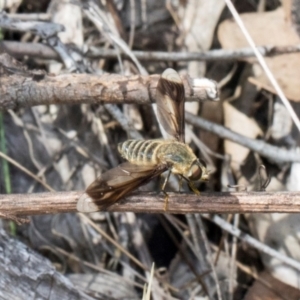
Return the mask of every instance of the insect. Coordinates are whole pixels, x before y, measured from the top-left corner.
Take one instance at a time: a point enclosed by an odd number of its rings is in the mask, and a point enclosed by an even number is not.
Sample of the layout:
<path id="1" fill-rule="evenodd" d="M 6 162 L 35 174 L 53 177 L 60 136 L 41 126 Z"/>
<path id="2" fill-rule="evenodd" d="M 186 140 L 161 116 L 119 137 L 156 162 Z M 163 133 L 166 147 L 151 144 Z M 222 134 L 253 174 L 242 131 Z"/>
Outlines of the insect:
<path id="1" fill-rule="evenodd" d="M 168 197 L 165 188 L 171 173 L 177 174 L 187 181 L 189 186 L 194 192 L 198 194 L 198 190 L 193 186 L 196 181 L 208 181 L 208 173 L 205 163 L 199 160 L 195 155 L 192 150 L 185 142 L 185 130 L 184 108 L 185 96 L 183 82 L 176 71 L 169 68 L 164 71 L 159 80 L 156 92 L 157 110 L 158 120 L 167 133 L 172 138 L 168 139 L 142 140 L 128 140 L 118 145 L 118 150 L 123 158 L 128 161 L 104 173 L 90 185 L 79 199 L 77 205 L 77 210 L 83 212 L 91 212 L 100 210 L 106 208 L 119 200 L 135 189 L 168 170 L 168 174 L 161 189 L 166 195 L 166 204 Z"/>

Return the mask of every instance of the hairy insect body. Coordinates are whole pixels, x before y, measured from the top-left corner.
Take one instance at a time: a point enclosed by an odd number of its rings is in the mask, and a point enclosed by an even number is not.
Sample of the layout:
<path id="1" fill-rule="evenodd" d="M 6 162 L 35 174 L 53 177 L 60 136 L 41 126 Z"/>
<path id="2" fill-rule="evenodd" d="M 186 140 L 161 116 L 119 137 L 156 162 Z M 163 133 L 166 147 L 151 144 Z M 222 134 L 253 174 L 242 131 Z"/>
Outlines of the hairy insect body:
<path id="1" fill-rule="evenodd" d="M 167 210 L 168 196 L 165 191 L 166 185 L 169 179 L 171 172 L 186 180 L 191 190 L 198 194 L 200 193 L 195 186 L 196 182 L 208 180 L 209 174 L 205 162 L 198 160 L 189 146 L 185 144 L 185 126 L 184 111 L 185 93 L 183 83 L 178 73 L 172 69 L 167 69 L 162 74 L 157 84 L 156 93 L 157 117 L 160 124 L 172 139 L 168 140 L 159 139 L 155 140 L 129 140 L 118 145 L 118 149 L 120 153 L 127 161 L 116 167 L 105 172 L 99 177 L 87 188 L 85 193 L 79 199 L 77 205 L 78 211 L 85 212 L 91 212 L 104 209 L 115 203 L 143 184 L 169 170 L 166 179 L 160 190 L 166 194 L 164 209 Z"/>
<path id="2" fill-rule="evenodd" d="M 197 158 L 190 147 L 184 143 L 172 140 L 128 140 L 118 145 L 118 149 L 123 158 L 124 158 L 133 164 L 140 165 L 155 165 L 162 164 L 167 165 L 170 170 L 175 174 L 179 174 L 188 177 L 192 165 L 198 162 Z"/>
<path id="3" fill-rule="evenodd" d="M 157 157 L 157 152 L 161 146 L 164 140 L 128 140 L 124 142 L 119 144 L 118 145 L 118 150 L 122 157 L 134 164 L 141 165 L 153 165 L 158 164 L 159 161 Z"/>

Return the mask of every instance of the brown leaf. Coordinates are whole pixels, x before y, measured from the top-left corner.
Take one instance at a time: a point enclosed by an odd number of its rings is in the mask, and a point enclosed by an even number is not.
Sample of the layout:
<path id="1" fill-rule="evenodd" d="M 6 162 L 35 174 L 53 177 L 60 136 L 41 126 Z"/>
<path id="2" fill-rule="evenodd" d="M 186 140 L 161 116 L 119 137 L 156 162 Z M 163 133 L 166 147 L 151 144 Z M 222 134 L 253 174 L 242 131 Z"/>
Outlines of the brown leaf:
<path id="1" fill-rule="evenodd" d="M 283 8 L 278 8 L 278 9 L 270 12 L 256 13 L 246 13 L 240 15 L 246 27 L 257 46 L 282 46 L 295 45 L 299 44 L 300 40 L 295 30 L 292 26 L 291 23 L 286 20 Z M 291 100 L 296 101 L 300 101 L 300 86 L 298 82 L 300 75 L 300 54 L 296 53 L 294 54 L 290 54 L 282 55 L 266 59 L 268 65 L 287 97 Z M 224 49 L 235 49 L 249 46 L 238 25 L 233 20 L 226 20 L 219 26 L 218 37 L 221 44 Z M 256 78 L 264 88 L 273 91 L 273 88 L 258 63 L 254 70 Z"/>

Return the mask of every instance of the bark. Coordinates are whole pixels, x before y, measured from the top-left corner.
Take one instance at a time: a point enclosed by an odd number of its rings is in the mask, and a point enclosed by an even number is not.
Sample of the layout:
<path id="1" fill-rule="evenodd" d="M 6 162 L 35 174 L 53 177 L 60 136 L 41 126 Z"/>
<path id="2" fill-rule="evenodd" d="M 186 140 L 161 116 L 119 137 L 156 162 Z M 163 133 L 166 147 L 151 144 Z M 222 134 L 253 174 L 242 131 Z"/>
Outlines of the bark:
<path id="1" fill-rule="evenodd" d="M 55 270 L 55 269 L 48 260 L 35 252 L 19 241 L 10 237 L 2 230 L 0 230 L 0 298 L 3 299 L 57 299 L 92 299 L 92 298 L 76 289 L 70 280 Z"/>
<path id="2" fill-rule="evenodd" d="M 91 104 L 91 103 L 104 104 L 112 103 L 117 104 L 131 103 L 140 104 L 150 104 L 155 102 L 156 94 L 156 88 L 160 75 L 140 75 L 126 76 L 115 74 L 94 75 L 90 74 L 65 74 L 57 75 L 49 74 L 39 71 L 26 71 L 21 65 L 16 63 L 11 57 L 3 53 L 0 57 L 0 110 L 15 109 L 21 107 L 29 107 L 38 105 L 63 104 L 78 104 L 82 103 Z M 216 83 L 207 79 L 200 79 L 194 80 L 187 76 L 182 77 L 185 88 L 185 96 L 187 101 L 218 100 L 218 91 Z"/>

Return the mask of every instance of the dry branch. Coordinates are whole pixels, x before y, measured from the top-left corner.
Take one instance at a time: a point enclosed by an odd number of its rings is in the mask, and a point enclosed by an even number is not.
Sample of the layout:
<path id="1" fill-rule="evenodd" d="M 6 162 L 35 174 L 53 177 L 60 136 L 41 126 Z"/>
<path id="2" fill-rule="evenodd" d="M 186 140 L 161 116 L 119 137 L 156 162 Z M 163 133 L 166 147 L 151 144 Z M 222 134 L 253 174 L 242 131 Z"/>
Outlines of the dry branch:
<path id="1" fill-rule="evenodd" d="M 262 140 L 249 138 L 233 131 L 225 127 L 215 123 L 213 123 L 202 118 L 194 115 L 190 113 L 185 114 L 186 121 L 194 126 L 208 131 L 215 134 L 224 139 L 227 139 L 233 142 L 235 142 L 250 149 L 271 160 L 278 163 L 293 162 L 300 162 L 300 154 L 298 150 L 291 149 L 287 149 L 283 147 L 279 147 L 269 144 Z"/>
<path id="2" fill-rule="evenodd" d="M 133 55 L 140 61 L 162 61 L 166 62 L 191 61 L 213 61 L 238 60 L 255 57 L 254 51 L 250 48 L 243 48 L 231 50 L 225 49 L 216 49 L 207 51 L 191 52 L 179 52 L 149 51 L 132 51 Z M 22 58 L 25 56 L 36 58 L 61 60 L 59 56 L 51 47 L 41 43 L 32 43 L 8 41 L 2 41 L 0 44 L 0 50 L 8 53 L 12 56 L 18 58 Z M 300 52 L 300 45 L 292 45 L 288 46 L 263 46 L 257 47 L 258 51 L 265 57 L 269 57 Z M 119 52 L 114 49 L 108 49 L 103 48 L 99 49 L 95 49 L 91 50 L 85 54 L 88 58 L 95 58 L 116 59 Z M 121 55 L 125 59 L 129 57 L 123 52 Z"/>
<path id="3" fill-rule="evenodd" d="M 155 102 L 156 94 L 156 88 L 158 81 L 160 75 L 152 75 L 142 76 L 138 75 L 130 76 L 124 76 L 116 74 L 107 74 L 99 76 L 88 74 L 69 74 L 53 75 L 40 72 L 28 72 L 12 63 L 8 65 L 9 55 L 0 55 L 0 110 L 14 109 L 20 107 L 26 107 L 38 105 L 91 103 L 104 104 L 110 103 L 121 104 L 127 103 L 144 104 L 150 104 Z M 209 100 L 218 100 L 218 91 L 216 83 L 207 79 L 201 79 L 193 80 L 187 75 L 182 77 L 184 83 L 186 100 L 190 101 Z"/>
<path id="4" fill-rule="evenodd" d="M 184 214 L 189 213 L 244 213 L 248 212 L 257 213 L 300 213 L 300 192 L 245 192 L 231 193 L 227 192 L 219 193 L 213 193 L 203 193 L 199 196 L 191 194 L 170 193 L 168 209 L 168 213 Z M 75 212 L 78 199 L 82 194 L 82 191 L 74 191 L 72 192 L 60 192 L 25 194 L 20 194 L 0 195 L 0 211 L 3 215 L 20 216 L 43 214 L 50 214 L 71 212 Z M 164 208 L 164 195 L 155 193 L 137 193 L 129 196 L 108 208 L 107 211 L 122 212 L 149 213 L 165 213 Z"/>

